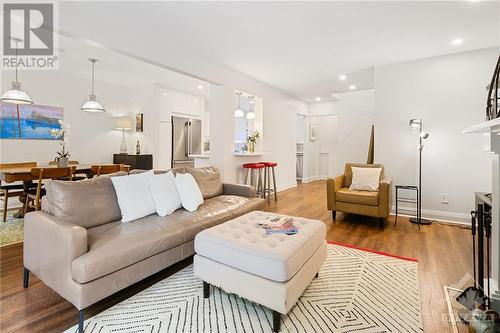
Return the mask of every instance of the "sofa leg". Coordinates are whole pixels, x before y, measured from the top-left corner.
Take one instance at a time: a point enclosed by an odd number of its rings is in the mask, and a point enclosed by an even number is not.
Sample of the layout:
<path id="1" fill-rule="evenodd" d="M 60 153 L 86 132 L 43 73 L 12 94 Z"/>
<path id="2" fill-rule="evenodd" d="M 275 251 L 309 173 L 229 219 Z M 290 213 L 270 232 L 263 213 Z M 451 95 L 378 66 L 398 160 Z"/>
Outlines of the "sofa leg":
<path id="1" fill-rule="evenodd" d="M 79 318 L 78 329 L 78 333 L 83 333 L 84 331 L 84 310 L 80 310 L 79 313 Z"/>
<path id="2" fill-rule="evenodd" d="M 332 218 L 335 222 L 336 218 L 336 211 L 334 210 L 332 210 Z"/>
<path id="3" fill-rule="evenodd" d="M 204 281 L 203 282 L 203 297 L 205 298 L 209 298 L 210 292 L 210 284 Z"/>
<path id="4" fill-rule="evenodd" d="M 383 228 L 385 223 L 385 219 L 383 218 L 379 218 L 379 225 L 382 229 Z"/>
<path id="5" fill-rule="evenodd" d="M 272 310 L 273 320 L 273 332 L 278 332 L 280 331 L 281 321 L 281 314 L 278 312 L 274 310 Z"/>
<path id="6" fill-rule="evenodd" d="M 318 278 L 319 274 L 319 272 L 317 272 L 315 276 L 315 278 Z"/>
<path id="7" fill-rule="evenodd" d="M 29 275 L 30 271 L 26 268 L 24 268 L 23 273 L 23 288 L 28 288 L 29 284 Z"/>

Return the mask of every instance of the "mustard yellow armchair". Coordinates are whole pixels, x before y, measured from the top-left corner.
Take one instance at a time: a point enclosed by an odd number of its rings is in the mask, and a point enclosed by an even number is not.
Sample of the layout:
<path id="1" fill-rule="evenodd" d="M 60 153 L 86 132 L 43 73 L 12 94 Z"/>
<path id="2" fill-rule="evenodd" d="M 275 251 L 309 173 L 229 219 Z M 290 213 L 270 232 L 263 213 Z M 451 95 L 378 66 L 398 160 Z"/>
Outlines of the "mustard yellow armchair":
<path id="1" fill-rule="evenodd" d="M 384 176 L 384 167 L 380 164 L 368 164 L 346 163 L 344 174 L 327 180 L 327 203 L 328 209 L 332 211 L 333 220 L 335 220 L 337 211 L 379 218 L 380 225 L 383 226 L 385 219 L 389 216 L 392 203 L 392 180 Z M 352 167 L 363 167 L 382 168 L 379 186 L 379 191 L 365 191 L 349 190 L 352 180 Z"/>

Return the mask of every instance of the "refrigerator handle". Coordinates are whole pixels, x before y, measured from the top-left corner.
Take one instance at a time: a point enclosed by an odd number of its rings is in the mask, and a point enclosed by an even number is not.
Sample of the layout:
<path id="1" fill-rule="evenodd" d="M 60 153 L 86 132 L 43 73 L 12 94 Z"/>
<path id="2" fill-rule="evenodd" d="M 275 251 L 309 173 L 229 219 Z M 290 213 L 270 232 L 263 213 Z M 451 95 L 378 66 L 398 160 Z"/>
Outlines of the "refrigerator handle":
<path id="1" fill-rule="evenodd" d="M 188 122 L 188 156 L 192 154 L 192 128 L 191 119 L 189 119 Z"/>
<path id="2" fill-rule="evenodd" d="M 185 138 L 184 143 L 185 141 L 185 157 L 187 158 L 189 154 L 189 129 L 188 122 L 187 120 L 184 124 L 185 128 L 184 132 Z"/>

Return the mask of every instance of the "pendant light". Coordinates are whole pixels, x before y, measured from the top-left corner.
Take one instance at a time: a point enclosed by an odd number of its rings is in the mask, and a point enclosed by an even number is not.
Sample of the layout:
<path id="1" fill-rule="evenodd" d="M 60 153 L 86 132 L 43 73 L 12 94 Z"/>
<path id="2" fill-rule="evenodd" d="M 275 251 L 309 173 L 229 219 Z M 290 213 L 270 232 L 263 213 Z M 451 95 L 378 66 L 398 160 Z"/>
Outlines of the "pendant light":
<path id="1" fill-rule="evenodd" d="M 236 110 L 234 112 L 234 117 L 239 118 L 244 117 L 244 113 L 242 109 L 241 111 L 241 94 L 243 94 L 239 91 L 236 92 L 236 93 L 238 97 L 238 106 Z"/>
<path id="2" fill-rule="evenodd" d="M 15 75 L 15 82 L 12 82 L 12 86 L 10 90 L 8 90 L 1 96 L 0 101 L 2 102 L 14 104 L 33 104 L 33 102 L 29 95 L 21 89 L 21 85 L 18 79 L 18 43 L 23 40 L 17 38 L 12 40 L 14 40 L 16 44 L 16 49 L 15 56 L 16 60 Z"/>
<path id="3" fill-rule="evenodd" d="M 95 63 L 98 59 L 90 58 L 89 60 L 92 64 L 92 74 L 91 89 L 91 93 L 89 97 L 88 101 L 85 102 L 81 108 L 82 111 L 87 112 L 91 112 L 96 113 L 101 112 L 105 112 L 105 110 L 103 106 L 98 102 L 94 93 L 94 71 Z"/>
<path id="4" fill-rule="evenodd" d="M 255 119 L 254 104 L 255 106 L 254 96 L 249 96 L 251 107 L 250 111 L 247 113 L 246 118 L 249 119 Z"/>

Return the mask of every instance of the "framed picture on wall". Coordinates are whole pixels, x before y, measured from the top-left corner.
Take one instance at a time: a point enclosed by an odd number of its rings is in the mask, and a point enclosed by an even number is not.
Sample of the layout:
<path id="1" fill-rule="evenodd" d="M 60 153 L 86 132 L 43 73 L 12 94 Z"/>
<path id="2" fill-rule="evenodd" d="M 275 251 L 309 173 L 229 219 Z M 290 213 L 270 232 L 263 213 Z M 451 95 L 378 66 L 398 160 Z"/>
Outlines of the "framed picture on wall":
<path id="1" fill-rule="evenodd" d="M 317 133 L 317 129 L 316 124 L 312 123 L 310 123 L 309 126 L 309 140 L 312 141 L 316 141 Z"/>
<path id="2" fill-rule="evenodd" d="M 63 108 L 59 107 L 39 105 L 33 104 L 29 105 L 25 105 L 5 103 L 0 103 L 0 139 L 17 139 L 40 140 L 60 140 L 54 137 L 49 133 L 53 129 L 61 129 L 59 121 L 63 119 Z"/>
<path id="3" fill-rule="evenodd" d="M 136 132 L 142 132 L 144 131 L 143 124 L 143 113 L 137 113 L 136 116 Z"/>

